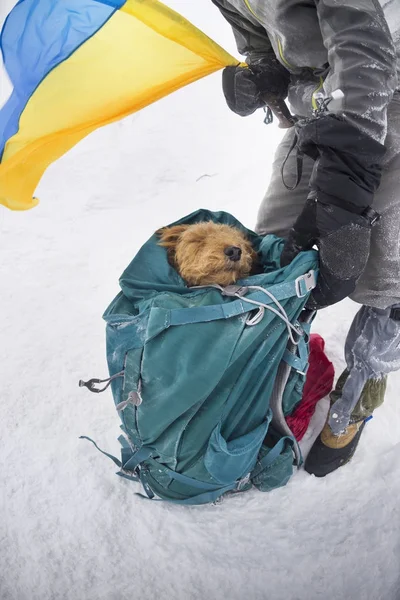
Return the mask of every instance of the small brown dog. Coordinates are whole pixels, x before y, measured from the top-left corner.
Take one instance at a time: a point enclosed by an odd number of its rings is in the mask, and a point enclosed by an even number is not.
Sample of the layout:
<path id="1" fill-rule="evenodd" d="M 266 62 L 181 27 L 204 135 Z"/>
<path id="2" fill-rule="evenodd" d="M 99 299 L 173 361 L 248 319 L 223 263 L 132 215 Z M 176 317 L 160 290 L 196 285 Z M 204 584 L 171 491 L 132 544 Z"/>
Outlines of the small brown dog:
<path id="1" fill-rule="evenodd" d="M 215 284 L 226 286 L 250 275 L 256 262 L 257 256 L 250 242 L 240 230 L 232 226 L 207 221 L 188 225 L 178 225 L 160 229 L 156 233 L 160 238 L 159 244 L 167 249 L 169 262 L 175 267 L 188 286 L 195 286 Z"/>

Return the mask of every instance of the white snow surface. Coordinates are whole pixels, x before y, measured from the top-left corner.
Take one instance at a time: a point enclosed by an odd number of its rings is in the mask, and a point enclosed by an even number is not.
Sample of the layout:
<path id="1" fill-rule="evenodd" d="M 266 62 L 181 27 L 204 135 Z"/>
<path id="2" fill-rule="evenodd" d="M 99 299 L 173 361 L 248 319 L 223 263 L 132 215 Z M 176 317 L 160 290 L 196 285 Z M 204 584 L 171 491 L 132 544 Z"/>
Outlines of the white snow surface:
<path id="1" fill-rule="evenodd" d="M 282 133 L 273 126 L 263 126 L 261 113 L 243 120 L 227 110 L 220 87 L 220 73 L 192 85 L 117 124 L 93 133 L 47 171 L 38 189 L 39 207 L 27 212 L 12 212 L 0 207 L 0 278 L 1 284 L 0 361 L 1 403 L 0 436 L 0 600 L 223 600 L 313 600 L 322 599 L 398 600 L 400 596 L 400 436 L 399 373 L 390 377 L 386 401 L 367 426 L 353 461 L 326 478 L 318 480 L 300 469 L 286 487 L 265 495 L 255 490 L 228 498 L 222 504 L 191 508 L 143 500 L 134 494 L 140 488 L 115 476 L 115 465 L 78 436 L 91 435 L 104 449 L 118 454 L 119 420 L 109 391 L 99 397 L 77 387 L 78 379 L 106 375 L 105 340 L 102 312 L 118 291 L 118 277 L 144 241 L 158 228 L 201 207 L 231 212 L 250 228 L 254 226 L 257 208 L 267 185 L 274 151 Z M 326 338 L 326 350 L 339 375 L 343 366 L 343 347 L 347 329 L 358 306 L 347 301 L 320 313 L 313 328 Z M 211 3 L 172 0 L 168 3 L 234 53 L 232 33 Z M 302 446 L 305 454 L 321 428 L 328 408 L 326 399 L 319 406 Z M 2 18 L 14 2 L 2 0 Z M 2 100 L 8 95 L 7 81 L 2 77 Z"/>

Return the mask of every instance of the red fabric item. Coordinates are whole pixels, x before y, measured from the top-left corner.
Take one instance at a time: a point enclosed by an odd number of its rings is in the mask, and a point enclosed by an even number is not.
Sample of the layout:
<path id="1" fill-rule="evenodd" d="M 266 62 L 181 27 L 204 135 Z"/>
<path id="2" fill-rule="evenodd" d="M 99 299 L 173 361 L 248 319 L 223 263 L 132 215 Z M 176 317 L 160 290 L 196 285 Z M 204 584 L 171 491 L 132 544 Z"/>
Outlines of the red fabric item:
<path id="1" fill-rule="evenodd" d="M 316 407 L 317 402 L 327 396 L 332 389 L 334 378 L 334 368 L 324 352 L 325 342 L 321 336 L 313 333 L 310 337 L 310 345 L 309 366 L 306 377 L 303 393 L 303 398 L 291 416 L 287 417 L 287 422 L 292 431 L 295 438 L 300 441 L 304 435 L 307 429 Z"/>

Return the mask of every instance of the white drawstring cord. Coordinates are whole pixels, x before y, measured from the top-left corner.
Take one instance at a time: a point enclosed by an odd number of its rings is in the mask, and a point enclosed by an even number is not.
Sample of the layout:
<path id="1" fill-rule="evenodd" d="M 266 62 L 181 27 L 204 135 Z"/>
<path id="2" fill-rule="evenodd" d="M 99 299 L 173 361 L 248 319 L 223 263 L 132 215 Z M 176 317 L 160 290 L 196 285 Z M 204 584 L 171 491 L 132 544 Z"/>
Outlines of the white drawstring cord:
<path id="1" fill-rule="evenodd" d="M 300 325 L 296 327 L 291 323 L 285 310 L 278 300 L 274 297 L 272 293 L 260 286 L 244 286 L 238 289 L 255 290 L 260 291 L 264 293 L 275 303 L 279 310 L 276 309 L 264 303 L 249 299 L 237 292 L 226 293 L 227 288 L 225 288 L 217 284 L 213 284 L 206 286 L 192 286 L 197 289 L 213 287 L 221 291 L 225 295 L 232 297 L 236 297 L 259 308 L 258 312 L 255 316 L 247 318 L 246 325 L 253 326 L 259 323 L 262 319 L 266 309 L 273 313 L 285 322 L 288 331 L 288 335 L 291 341 L 294 345 L 298 345 L 301 336 L 303 335 L 303 331 Z M 292 332 L 293 332 L 300 337 L 296 340 Z"/>
<path id="2" fill-rule="evenodd" d="M 277 310 L 269 305 L 253 300 L 247 298 L 236 293 L 235 296 L 244 301 L 259 307 L 259 313 L 253 317 L 251 317 L 246 320 L 246 325 L 253 326 L 259 323 L 262 319 L 266 309 L 273 313 L 285 322 L 288 332 L 289 337 L 293 344 L 298 345 L 299 339 L 295 339 L 292 332 L 293 332 L 298 336 L 302 336 L 302 331 L 297 328 L 291 323 L 285 310 L 278 300 L 270 292 L 259 286 L 248 286 L 248 290 L 256 290 L 265 293 L 275 303 L 279 310 Z"/>

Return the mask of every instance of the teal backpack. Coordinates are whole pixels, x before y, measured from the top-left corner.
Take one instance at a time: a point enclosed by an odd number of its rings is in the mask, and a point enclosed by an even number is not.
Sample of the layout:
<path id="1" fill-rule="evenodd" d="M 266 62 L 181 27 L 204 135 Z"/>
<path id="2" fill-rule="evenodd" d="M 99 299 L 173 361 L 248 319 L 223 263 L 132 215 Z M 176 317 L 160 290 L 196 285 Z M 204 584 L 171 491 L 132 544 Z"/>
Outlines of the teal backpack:
<path id="1" fill-rule="evenodd" d="M 122 422 L 121 461 L 106 453 L 120 468 L 118 475 L 142 484 L 146 497 L 166 500 L 179 504 L 202 504 L 216 501 L 225 493 L 246 490 L 253 486 L 264 492 L 286 484 L 292 474 L 294 464 L 301 465 L 301 454 L 285 420 L 301 399 L 308 357 L 308 323 L 303 309 L 315 282 L 318 264 L 316 251 L 302 252 L 288 267 L 280 268 L 280 256 L 284 241 L 273 236 L 261 237 L 248 230 L 228 213 L 200 210 L 177 222 L 192 223 L 206 220 L 233 225 L 245 232 L 258 253 L 265 272 L 240 281 L 237 286 L 196 288 L 188 288 L 174 268 L 168 263 L 166 250 L 158 244 L 155 234 L 144 245 L 120 278 L 121 291 L 106 310 L 107 356 L 110 378 L 106 380 L 93 379 L 79 384 L 97 392 L 111 386 L 116 407 Z M 101 389 L 97 386 L 103 381 L 107 384 Z"/>

